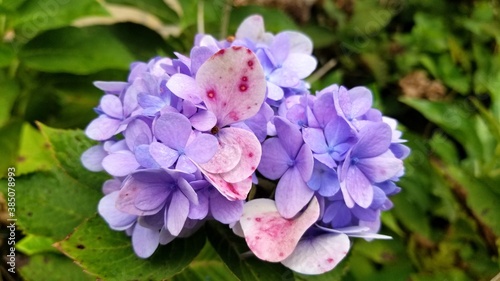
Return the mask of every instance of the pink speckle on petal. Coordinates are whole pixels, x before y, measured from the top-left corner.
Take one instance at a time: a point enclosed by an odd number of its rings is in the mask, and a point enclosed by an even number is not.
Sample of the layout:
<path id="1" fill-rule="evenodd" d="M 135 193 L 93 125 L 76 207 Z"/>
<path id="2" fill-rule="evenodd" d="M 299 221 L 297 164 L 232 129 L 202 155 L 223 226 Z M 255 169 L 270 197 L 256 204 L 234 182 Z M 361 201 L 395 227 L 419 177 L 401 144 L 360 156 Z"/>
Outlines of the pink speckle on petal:
<path id="1" fill-rule="evenodd" d="M 282 253 L 281 251 L 279 254 L 280 257 L 283 257 L 284 255 L 283 251 Z"/>
<path id="2" fill-rule="evenodd" d="M 334 261 L 334 259 L 332 258 L 328 258 L 327 261 L 329 263 L 333 263 Z"/>
<path id="3" fill-rule="evenodd" d="M 256 216 L 255 221 L 260 222 L 262 221 L 262 218 L 258 217 L 257 218 Z"/>
<path id="4" fill-rule="evenodd" d="M 251 68 L 249 69 L 253 69 L 254 62 L 252 61 L 254 60 L 249 60 L 247 63 L 247 65 Z"/>
<path id="5" fill-rule="evenodd" d="M 241 80 L 246 82 L 247 80 L 248 82 L 248 77 L 247 76 L 243 76 L 241 79 Z"/>
<path id="6" fill-rule="evenodd" d="M 215 91 L 211 90 L 210 89 L 207 93 L 207 97 L 211 99 L 214 99 L 216 94 L 215 95 Z"/>
<path id="7" fill-rule="evenodd" d="M 216 53 L 214 54 L 217 55 L 223 55 L 225 51 L 226 50 L 222 49 L 220 50 Z"/>
<path id="8" fill-rule="evenodd" d="M 229 113 L 229 116 L 232 120 L 237 121 L 239 120 L 239 118 L 236 112 L 232 111 Z"/>
<path id="9" fill-rule="evenodd" d="M 239 46 L 232 46 L 232 49 L 235 50 L 239 50 L 243 47 Z"/>
<path id="10" fill-rule="evenodd" d="M 245 84 L 241 84 L 239 87 L 239 89 L 241 92 L 245 92 L 248 88 Z"/>
<path id="11" fill-rule="evenodd" d="M 249 154 L 248 152 L 248 157 L 252 158 L 254 155 L 251 151 Z"/>

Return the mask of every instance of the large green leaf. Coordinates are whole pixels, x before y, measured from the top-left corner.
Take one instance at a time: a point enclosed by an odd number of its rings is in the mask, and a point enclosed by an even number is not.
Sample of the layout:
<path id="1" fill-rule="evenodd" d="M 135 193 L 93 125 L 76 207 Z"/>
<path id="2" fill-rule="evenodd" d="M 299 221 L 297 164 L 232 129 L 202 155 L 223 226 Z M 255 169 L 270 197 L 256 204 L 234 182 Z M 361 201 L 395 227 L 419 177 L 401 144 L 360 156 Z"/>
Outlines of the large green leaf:
<path id="1" fill-rule="evenodd" d="M 204 247 L 197 257 L 180 273 L 176 275 L 172 279 L 172 281 L 200 281 L 209 280 L 226 281 L 237 280 L 236 276 L 231 272 L 220 258 L 213 248 L 210 243 L 205 243 Z"/>
<path id="2" fill-rule="evenodd" d="M 0 44 L 0 67 L 4 67 L 9 65 L 13 60 L 14 59 L 15 55 L 14 51 L 12 47 L 5 44 Z"/>
<path id="3" fill-rule="evenodd" d="M 76 0 L 52 1 L 26 0 L 21 6 L 17 8 L 17 13 L 18 17 L 14 19 L 14 25 L 16 29 L 16 37 L 25 40 L 33 37 L 39 32 L 44 30 L 67 26 L 75 20 L 85 16 L 106 15 L 108 14 L 104 8 L 96 0 Z"/>
<path id="4" fill-rule="evenodd" d="M 475 131 L 474 114 L 471 108 L 464 104 L 459 103 L 435 102 L 424 100 L 405 98 L 402 101 L 417 110 L 426 117 L 426 118 L 440 126 L 445 132 L 452 136 L 463 145 L 469 156 L 481 160 L 487 159 L 492 155 L 485 155 L 481 141 Z"/>
<path id="5" fill-rule="evenodd" d="M 21 275 L 25 281 L 65 281 L 69 280 L 74 281 L 90 281 L 96 279 L 86 273 L 69 259 L 61 254 L 45 253 L 47 254 L 39 254 L 30 257 L 27 264 L 21 267 L 20 270 Z"/>
<path id="6" fill-rule="evenodd" d="M 117 69 L 128 70 L 131 62 L 138 60 L 147 60 L 155 55 L 165 47 L 163 39 L 155 32 L 141 25 L 125 23 L 108 26 L 93 26 L 80 28 L 72 27 L 66 27 L 45 32 L 32 39 L 21 50 L 19 55 L 22 63 L 34 69 L 49 72 L 65 72 L 79 74 L 87 74 L 106 69 Z"/>
<path id="7" fill-rule="evenodd" d="M 53 161 L 49 171 L 32 174 L 18 178 L 16 187 L 17 191 L 17 215 L 19 219 L 19 223 L 25 232 L 37 235 L 51 237 L 59 240 L 63 238 L 87 218 L 96 213 L 98 200 L 102 197 L 100 189 L 102 182 L 108 177 L 101 173 L 93 173 L 85 170 L 80 163 L 80 154 L 94 143 L 86 138 L 82 131 L 67 131 L 50 128 L 40 124 L 41 131 L 45 137 L 46 148 Z"/>
<path id="8" fill-rule="evenodd" d="M 19 94 L 19 86 L 17 82 L 12 80 L 2 80 L 0 83 L 0 88 L 2 92 L 0 96 L 0 104 L 2 105 L 0 108 L 0 127 L 2 126 L 10 119 L 13 106 Z M 2 67 L 1 62 L 2 58 L 1 57 L 1 49 L 2 45 L 0 45 L 0 67 Z"/>
<path id="9" fill-rule="evenodd" d="M 16 163 L 18 176 L 38 171 L 48 171 L 54 166 L 55 162 L 51 154 L 50 148 L 50 144 L 47 139 L 44 138 L 41 133 L 28 123 L 24 123 L 22 127 L 19 152 Z"/>
<path id="10" fill-rule="evenodd" d="M 215 223 L 207 223 L 207 236 L 210 242 L 222 259 L 235 275 L 242 281 L 251 280 L 263 280 L 268 281 L 277 280 L 281 280 L 289 278 L 293 278 L 293 273 L 288 269 L 278 263 L 273 263 L 265 262 L 251 255 L 244 239 L 237 236 L 226 226 Z"/>
<path id="11" fill-rule="evenodd" d="M 83 223 L 66 239 L 59 244 L 60 249 L 89 273 L 105 280 L 152 280 L 165 280 L 180 272 L 198 255 L 206 240 L 202 230 L 188 238 L 179 238 L 164 246 L 160 246 L 154 254 L 149 259 L 142 259 L 136 256 L 132 249 L 131 240 L 125 233 L 113 231 L 101 218 L 96 216 Z"/>
<path id="12" fill-rule="evenodd" d="M 56 241 L 52 238 L 41 236 L 32 235 L 28 235 L 24 237 L 20 241 L 16 243 L 16 249 L 25 254 L 29 256 L 42 253 L 51 252 L 59 253 L 57 249 L 53 245 Z"/>
<path id="13" fill-rule="evenodd" d="M 19 120 L 8 123 L 4 126 L 0 128 L 0 155 L 2 155 L 2 159 L 0 161 L 0 179 L 7 174 L 7 169 L 10 167 L 14 167 L 18 155 L 19 143 L 20 135 L 23 122 Z"/>
<path id="14" fill-rule="evenodd" d="M 110 177 L 110 176 L 102 172 L 98 173 L 89 171 L 82 166 L 80 159 L 82 153 L 96 143 L 86 137 L 82 130 L 64 130 L 51 128 L 39 123 L 39 127 L 43 134 L 51 145 L 53 155 L 57 160 L 62 171 L 79 183 L 84 185 L 95 191 L 100 191 L 103 182 Z"/>

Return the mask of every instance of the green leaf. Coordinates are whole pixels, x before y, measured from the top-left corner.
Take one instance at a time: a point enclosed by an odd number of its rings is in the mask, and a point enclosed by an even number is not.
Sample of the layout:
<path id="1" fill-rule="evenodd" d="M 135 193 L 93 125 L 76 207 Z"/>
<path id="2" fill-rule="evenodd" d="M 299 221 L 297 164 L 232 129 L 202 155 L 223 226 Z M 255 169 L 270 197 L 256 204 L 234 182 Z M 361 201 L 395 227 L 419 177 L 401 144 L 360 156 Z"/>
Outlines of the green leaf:
<path id="1" fill-rule="evenodd" d="M 66 26 L 70 24 L 77 19 L 86 16 L 108 15 L 107 11 L 95 0 L 75 0 L 55 1 L 45 0 L 47 1 L 31 0 L 27 0 L 21 6 L 17 8 L 17 14 L 20 16 L 15 19 L 13 24 L 16 29 L 16 37 L 18 37 L 25 40 L 33 37 L 41 31 Z"/>
<path id="2" fill-rule="evenodd" d="M 110 178 L 110 176 L 103 172 L 98 173 L 90 171 L 83 167 L 80 160 L 82 153 L 92 146 L 98 143 L 87 138 L 83 131 L 79 130 L 64 130 L 51 128 L 39 123 L 38 124 L 42 133 L 50 144 L 53 155 L 58 162 L 61 169 L 70 177 L 79 183 L 85 185 L 91 189 L 100 192 L 102 184 L 104 181 Z"/>
<path id="3" fill-rule="evenodd" d="M 197 257 L 180 273 L 176 275 L 172 278 L 172 281 L 196 281 L 213 280 L 222 281 L 226 280 L 230 281 L 232 280 L 236 280 L 236 278 L 232 272 L 228 269 L 224 263 L 220 258 L 213 248 L 210 243 L 205 243 L 204 247 Z"/>
<path id="4" fill-rule="evenodd" d="M 96 216 L 91 218 L 78 227 L 70 236 L 59 244 L 61 250 L 89 273 L 105 280 L 164 280 L 170 278 L 184 269 L 198 255 L 206 240 L 203 232 L 199 231 L 189 238 L 178 238 L 164 246 L 160 246 L 154 254 L 149 259 L 142 259 L 136 256 L 132 249 L 131 238 L 124 233 L 111 230 L 105 221 Z"/>
<path id="5" fill-rule="evenodd" d="M 2 105 L 0 108 L 0 128 L 10 119 L 12 109 L 20 91 L 19 86 L 15 81 L 11 80 L 2 80 L 0 83 L 0 89 L 2 89 L 2 93 L 0 96 L 0 104 Z M 1 47 L 0 50 L 0 67 L 2 67 L 1 64 Z"/>
<path id="6" fill-rule="evenodd" d="M 3 67 L 9 66 L 14 59 L 15 58 L 15 54 L 13 49 L 12 47 L 5 44 L 0 44 L 0 68 Z"/>
<path id="7" fill-rule="evenodd" d="M 25 232 L 41 236 L 51 237 L 58 240 L 62 239 L 84 220 L 89 217 L 95 214 L 98 202 L 101 197 L 101 193 L 96 188 L 87 186 L 80 183 L 70 176 L 63 169 L 57 169 L 50 172 L 41 172 L 18 178 L 16 185 L 16 198 L 18 223 Z"/>
<path id="8" fill-rule="evenodd" d="M 16 166 L 15 165 L 18 154 L 19 144 L 20 134 L 21 136 L 22 121 L 19 120 L 8 123 L 2 127 L 0 127 L 0 155 L 2 155 L 2 161 L 0 161 L 0 179 L 7 174 L 7 168 Z"/>
<path id="9" fill-rule="evenodd" d="M 51 252 L 60 253 L 57 249 L 52 246 L 56 241 L 53 239 L 48 237 L 32 235 L 27 235 L 20 241 L 16 244 L 16 248 L 21 252 L 27 255 L 33 255 L 42 253 Z"/>
<path id="10" fill-rule="evenodd" d="M 34 128 L 28 123 L 24 123 L 22 127 L 19 154 L 17 160 L 17 176 L 38 171 L 46 171 L 51 170 L 55 163 L 50 151 L 50 145 L 40 132 Z"/>
<path id="11" fill-rule="evenodd" d="M 104 180 L 109 178 L 102 173 L 95 173 L 84 170 L 80 162 L 80 156 L 83 151 L 91 146 L 93 142 L 87 139 L 82 131 L 67 131 L 50 128 L 39 124 L 44 136 L 44 149 L 51 160 L 50 171 L 37 173 L 18 178 L 16 187 L 17 193 L 17 215 L 19 219 L 19 223 L 25 232 L 37 235 L 51 237 L 59 240 L 63 238 L 87 218 L 95 214 L 98 202 L 101 197 L 101 187 Z M 30 131 L 36 131 L 32 128 L 28 127 Z M 37 138 L 43 138 L 40 134 Z"/>
<path id="12" fill-rule="evenodd" d="M 491 187 L 485 184 L 477 178 L 455 166 L 448 166 L 447 171 L 448 175 L 451 176 L 454 181 L 459 184 L 460 190 L 457 192 L 466 192 L 467 205 L 482 222 L 491 228 L 491 230 L 495 233 L 496 237 L 500 236 L 500 211 L 500 205 L 497 203 L 500 202 L 500 195 L 498 191 L 499 184 Z M 497 190 L 495 192 L 492 188 Z"/>
<path id="13" fill-rule="evenodd" d="M 249 256 L 245 253 L 250 253 L 248 248 L 244 239 L 235 235 L 227 226 L 214 223 L 207 223 L 207 236 L 210 242 L 219 255 L 233 273 L 242 281 L 251 280 L 263 280 L 268 281 L 277 280 L 281 280 L 289 278 L 293 278 L 293 273 L 282 265 L 278 263 L 271 263 L 260 260 L 253 255 Z"/>
<path id="14" fill-rule="evenodd" d="M 128 70 L 130 63 L 136 60 L 147 60 L 156 55 L 160 49 L 165 48 L 164 40 L 155 32 L 141 25 L 126 23 L 109 26 L 93 26 L 80 28 L 68 27 L 44 32 L 27 43 L 21 50 L 19 55 L 22 63 L 34 69 L 49 72 L 65 72 L 79 74 L 87 74 L 106 69 L 115 69 Z"/>
<path id="15" fill-rule="evenodd" d="M 428 119 L 438 125 L 447 133 L 452 136 L 463 145 L 469 156 L 475 159 L 488 159 L 489 155 L 484 155 L 484 152 L 481 141 L 475 132 L 475 125 L 472 111 L 465 105 L 460 103 L 434 102 L 424 100 L 405 98 L 401 101 L 416 109 Z"/>
<path id="16" fill-rule="evenodd" d="M 21 266 L 20 271 L 21 275 L 25 281 L 65 281 L 69 280 L 74 281 L 91 281 L 96 279 L 86 273 L 68 258 L 62 255 L 58 254 L 46 253 L 48 254 L 40 254 L 29 257 L 28 264 Z"/>

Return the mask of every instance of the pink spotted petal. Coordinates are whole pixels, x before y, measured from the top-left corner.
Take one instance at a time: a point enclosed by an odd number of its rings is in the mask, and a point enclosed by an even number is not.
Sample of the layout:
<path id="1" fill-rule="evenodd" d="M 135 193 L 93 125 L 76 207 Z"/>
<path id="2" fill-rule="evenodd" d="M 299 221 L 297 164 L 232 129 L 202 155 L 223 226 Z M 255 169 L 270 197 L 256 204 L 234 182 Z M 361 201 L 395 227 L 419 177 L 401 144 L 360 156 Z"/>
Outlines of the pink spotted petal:
<path id="1" fill-rule="evenodd" d="M 235 183 L 230 183 L 224 180 L 220 174 L 216 174 L 208 173 L 201 168 L 202 173 L 204 174 L 206 178 L 223 196 L 232 201 L 237 200 L 245 200 L 252 186 L 252 178 L 251 176 L 239 182 Z"/>
<path id="2" fill-rule="evenodd" d="M 225 173 L 221 174 L 222 177 L 225 181 L 233 183 L 242 181 L 252 175 L 255 171 L 261 159 L 262 151 L 260 143 L 256 137 L 252 132 L 240 128 L 230 127 L 221 130 L 219 134 L 219 142 L 232 143 L 240 147 L 241 151 L 241 157 L 239 163 L 231 170 Z"/>
<path id="3" fill-rule="evenodd" d="M 213 157 L 207 162 L 199 165 L 203 170 L 207 172 L 216 174 L 228 172 L 237 166 L 240 161 L 242 154 L 242 150 L 238 143 L 232 142 L 227 142 L 223 140 L 219 139 L 219 146 L 217 151 Z"/>
<path id="4" fill-rule="evenodd" d="M 219 51 L 206 61 L 199 69 L 196 76 L 196 81 L 202 89 L 201 99 L 204 101 L 208 109 L 214 113 L 218 121 L 217 125 L 221 127 L 250 118 L 258 112 L 265 98 L 266 88 L 266 82 L 263 69 L 254 53 L 244 47 L 234 46 L 227 49 L 223 49 Z"/>
<path id="5" fill-rule="evenodd" d="M 300 215 L 293 219 L 284 219 L 279 213 L 273 200 L 267 199 L 257 199 L 249 201 L 244 205 L 243 212 L 240 222 L 247 244 L 254 254 L 260 259 L 272 262 L 278 262 L 284 260 L 293 252 L 302 236 L 309 227 L 315 223 L 319 216 L 320 212 L 319 202 L 314 197 L 306 210 Z"/>
<path id="6" fill-rule="evenodd" d="M 344 234 L 334 234 L 328 233 L 309 239 L 305 239 L 299 242 L 293 253 L 280 263 L 296 272 L 304 274 L 319 274 L 327 272 L 333 269 L 346 255 L 350 247 L 350 242 L 348 236 Z"/>

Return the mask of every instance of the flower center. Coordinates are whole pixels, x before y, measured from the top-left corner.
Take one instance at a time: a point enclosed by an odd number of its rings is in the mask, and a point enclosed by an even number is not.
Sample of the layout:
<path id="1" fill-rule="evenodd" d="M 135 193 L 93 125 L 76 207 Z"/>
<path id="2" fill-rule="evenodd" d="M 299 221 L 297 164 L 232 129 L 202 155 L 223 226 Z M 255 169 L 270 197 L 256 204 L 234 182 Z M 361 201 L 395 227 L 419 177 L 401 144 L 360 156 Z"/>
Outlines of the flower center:
<path id="1" fill-rule="evenodd" d="M 211 130 L 210 132 L 214 135 L 218 133 L 219 132 L 219 128 L 216 126 L 214 126 Z"/>

